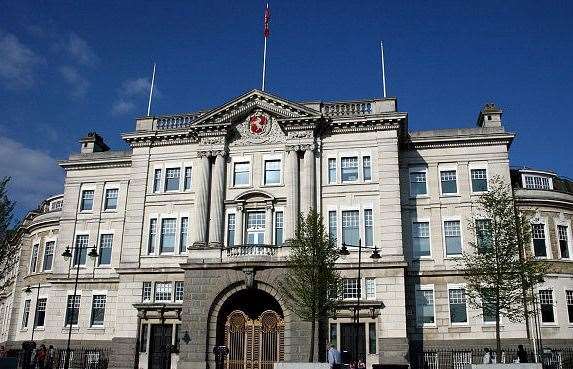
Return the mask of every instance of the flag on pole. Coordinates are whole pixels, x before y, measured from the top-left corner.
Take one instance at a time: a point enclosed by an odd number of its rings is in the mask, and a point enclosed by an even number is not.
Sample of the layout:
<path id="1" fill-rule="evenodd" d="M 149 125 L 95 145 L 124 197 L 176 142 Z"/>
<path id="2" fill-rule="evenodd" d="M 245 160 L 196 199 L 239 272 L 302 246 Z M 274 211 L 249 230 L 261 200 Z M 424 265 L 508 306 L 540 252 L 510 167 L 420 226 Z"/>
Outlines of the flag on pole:
<path id="1" fill-rule="evenodd" d="M 266 7 L 264 14 L 264 37 L 267 38 L 270 36 L 270 30 L 269 26 L 270 20 L 270 9 L 268 4 L 267 2 Z"/>

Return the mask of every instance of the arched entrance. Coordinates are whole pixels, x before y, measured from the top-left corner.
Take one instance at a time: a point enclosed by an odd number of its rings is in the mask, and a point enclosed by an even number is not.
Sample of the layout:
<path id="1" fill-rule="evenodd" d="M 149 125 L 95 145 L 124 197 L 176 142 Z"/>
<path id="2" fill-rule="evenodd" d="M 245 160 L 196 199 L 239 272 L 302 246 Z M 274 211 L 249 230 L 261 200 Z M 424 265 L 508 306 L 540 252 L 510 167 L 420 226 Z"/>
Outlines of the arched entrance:
<path id="1" fill-rule="evenodd" d="M 264 291 L 255 289 L 244 289 L 230 296 L 223 305 L 218 315 L 217 326 L 217 344 L 227 346 L 229 353 L 226 363 L 226 369 L 272 369 L 275 362 L 284 360 L 284 321 L 282 309 L 276 300 L 271 295 Z"/>

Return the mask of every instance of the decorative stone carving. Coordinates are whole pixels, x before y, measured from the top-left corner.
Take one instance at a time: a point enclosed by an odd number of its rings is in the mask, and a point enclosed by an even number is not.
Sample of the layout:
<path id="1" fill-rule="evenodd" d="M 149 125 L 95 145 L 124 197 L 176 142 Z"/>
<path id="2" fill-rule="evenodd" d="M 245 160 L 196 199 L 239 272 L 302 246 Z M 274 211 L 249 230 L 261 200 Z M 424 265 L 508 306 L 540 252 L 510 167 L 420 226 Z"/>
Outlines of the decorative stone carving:
<path id="1" fill-rule="evenodd" d="M 200 140 L 200 145 L 225 145 L 225 136 L 210 136 L 206 137 L 201 137 Z"/>
<path id="2" fill-rule="evenodd" d="M 560 212 L 559 215 L 559 217 L 555 220 L 557 225 L 567 226 L 568 224 L 567 220 L 563 212 Z"/>
<path id="3" fill-rule="evenodd" d="M 282 130 L 273 117 L 259 109 L 258 109 L 249 115 L 232 129 L 232 135 L 230 145 L 234 146 L 238 146 L 246 144 L 281 143 L 286 141 L 286 137 Z"/>
<path id="4" fill-rule="evenodd" d="M 290 131 L 288 134 L 288 138 L 291 139 L 312 139 L 314 136 L 313 132 L 309 130 L 304 130 L 306 131 Z"/>
<path id="5" fill-rule="evenodd" d="M 253 288 L 254 286 L 255 271 L 254 268 L 246 268 L 242 270 L 245 276 L 245 284 L 247 288 Z"/>

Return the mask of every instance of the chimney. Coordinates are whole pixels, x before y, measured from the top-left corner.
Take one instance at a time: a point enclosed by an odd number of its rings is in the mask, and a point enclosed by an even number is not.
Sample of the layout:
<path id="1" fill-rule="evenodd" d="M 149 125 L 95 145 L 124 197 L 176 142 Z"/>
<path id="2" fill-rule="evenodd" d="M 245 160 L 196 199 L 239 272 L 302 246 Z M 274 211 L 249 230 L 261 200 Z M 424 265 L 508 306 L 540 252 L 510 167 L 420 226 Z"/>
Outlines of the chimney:
<path id="1" fill-rule="evenodd" d="M 110 150 L 110 149 L 105 143 L 103 139 L 100 135 L 95 132 L 89 132 L 87 136 L 80 140 L 81 146 L 81 153 L 83 154 L 85 153 L 102 152 Z"/>
<path id="2" fill-rule="evenodd" d="M 501 127 L 502 125 L 501 116 L 503 111 L 493 103 L 487 103 L 480 112 L 478 116 L 477 122 L 477 126 L 485 128 L 496 127 Z"/>

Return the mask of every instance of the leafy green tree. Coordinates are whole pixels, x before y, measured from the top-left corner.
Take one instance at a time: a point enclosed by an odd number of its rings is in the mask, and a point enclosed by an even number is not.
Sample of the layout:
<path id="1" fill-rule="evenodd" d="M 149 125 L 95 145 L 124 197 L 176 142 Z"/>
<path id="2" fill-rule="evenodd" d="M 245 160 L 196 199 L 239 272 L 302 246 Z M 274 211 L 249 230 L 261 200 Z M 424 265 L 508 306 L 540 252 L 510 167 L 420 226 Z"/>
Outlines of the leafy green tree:
<path id="1" fill-rule="evenodd" d="M 527 307 L 532 301 L 532 294 L 527 292 L 541 282 L 548 271 L 548 264 L 533 258 L 530 252 L 526 252 L 524 245 L 531 243 L 531 229 L 528 217 L 516 209 L 510 186 L 503 179 L 496 177 L 492 181 L 488 192 L 480 196 L 477 209 L 470 220 L 470 230 L 475 236 L 475 242 L 469 242 L 471 249 L 463 253 L 460 266 L 464 271 L 466 282 L 466 294 L 469 305 L 482 310 L 484 315 L 496 320 L 496 344 L 497 358 L 501 357 L 500 319 L 502 315 L 511 321 L 521 321 L 527 318 Z"/>
<path id="2" fill-rule="evenodd" d="M 287 261 L 288 268 L 284 277 L 279 283 L 279 289 L 287 302 L 287 307 L 303 320 L 311 322 L 311 336 L 309 362 L 313 362 L 315 358 L 315 332 L 318 324 L 318 361 L 322 362 L 326 361 L 328 319 L 334 312 L 337 304 L 341 284 L 341 280 L 335 265 L 339 256 L 335 241 L 328 236 L 324 226 L 323 219 L 315 210 L 311 210 L 306 216 L 299 215 L 299 222 L 295 232 L 295 236 L 290 245 L 291 249 Z"/>
<path id="3" fill-rule="evenodd" d="M 16 252 L 16 246 L 10 244 L 9 241 L 11 234 L 10 226 L 11 226 L 13 218 L 13 212 L 15 204 L 8 196 L 7 191 L 10 179 L 9 177 L 5 177 L 0 180 L 0 276 L 5 276 L 7 273 L 14 265 L 17 260 L 14 256 Z M 4 286 L 0 286 L 1 289 Z"/>

